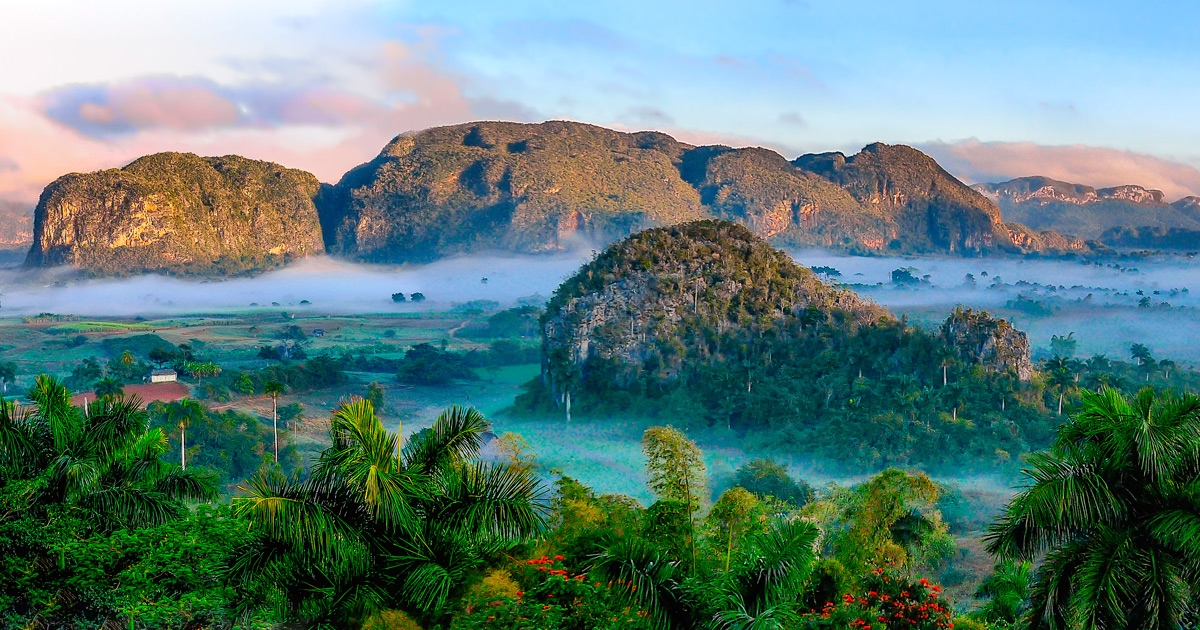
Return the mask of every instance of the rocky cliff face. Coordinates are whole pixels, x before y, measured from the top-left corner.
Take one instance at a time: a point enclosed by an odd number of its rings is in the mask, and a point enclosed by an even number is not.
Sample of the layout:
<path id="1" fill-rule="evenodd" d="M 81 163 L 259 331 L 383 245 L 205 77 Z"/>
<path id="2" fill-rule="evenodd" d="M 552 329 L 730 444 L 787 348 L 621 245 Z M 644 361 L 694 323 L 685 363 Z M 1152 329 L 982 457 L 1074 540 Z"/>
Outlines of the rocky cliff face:
<path id="1" fill-rule="evenodd" d="M 477 123 L 432 129 L 394 139 L 376 159 L 349 172 L 321 205 L 329 251 L 372 261 L 428 260 L 449 254 L 490 249 L 530 252 L 561 250 L 574 243 L 608 242 L 644 228 L 703 217 L 698 193 L 680 178 L 675 163 L 686 146 L 661 133 L 627 134 L 589 125 L 556 121 L 535 125 L 508 123 Z"/>
<path id="2" fill-rule="evenodd" d="M 957 351 L 960 360 L 969 365 L 982 365 L 993 372 L 1008 372 L 1021 381 L 1029 381 L 1034 375 L 1027 335 L 1003 319 L 997 320 L 985 312 L 959 308 L 945 321 L 940 331 L 941 339 Z"/>
<path id="3" fill-rule="evenodd" d="M 29 267 L 69 265 L 97 275 L 117 275 L 144 272 L 164 272 L 182 274 L 231 274 L 253 272 L 275 267 L 295 258 L 323 252 L 319 222 L 313 199 L 320 185 L 313 175 L 274 164 L 232 156 L 205 158 L 191 154 L 165 153 L 140 158 L 124 168 L 63 176 L 45 188 L 35 212 L 33 244 L 25 262 Z"/>
<path id="4" fill-rule="evenodd" d="M 872 145 L 850 159 L 838 154 L 802 157 L 793 163 L 767 149 L 687 145 L 659 132 L 625 133 L 578 123 L 554 121 L 538 124 L 483 122 L 431 129 L 394 139 L 376 159 L 355 169 L 321 196 L 320 206 L 326 243 L 331 252 L 371 261 L 424 261 L 451 254 L 492 249 L 522 252 L 556 251 L 580 242 L 607 243 L 642 229 L 704 218 L 731 219 L 780 244 L 820 246 L 858 252 L 977 254 L 990 251 L 1042 251 L 1046 240 L 1030 239 L 1018 246 L 1011 241 L 995 205 L 942 170 L 931 158 L 906 146 Z"/>
<path id="5" fill-rule="evenodd" d="M 1178 228 L 1189 230 L 1200 230 L 1200 205 L 1193 196 L 1168 204 L 1161 191 L 1130 185 L 1099 189 L 1089 186 L 1065 182 L 1045 177 L 1024 177 L 1004 182 L 977 184 L 971 187 L 998 204 L 1008 220 L 1021 223 L 1035 230 L 1051 230 L 1082 239 L 1099 239 L 1109 246 L 1117 243 L 1104 240 L 1103 234 L 1111 230 L 1129 227 L 1140 227 L 1145 230 Z"/>
<path id="6" fill-rule="evenodd" d="M 715 217 L 740 223 L 748 227 L 758 236 L 781 244 L 824 247 L 863 252 L 878 251 L 898 236 L 898 228 L 883 212 L 860 203 L 844 189 L 817 175 L 801 170 L 777 153 L 761 148 L 733 149 L 726 147 L 698 147 L 683 154 L 680 171 L 685 180 L 699 191 L 704 207 Z"/>
<path id="7" fill-rule="evenodd" d="M 894 226 L 895 242 L 888 244 L 895 250 L 911 252 L 942 252 L 962 254 L 976 254 L 991 251 L 1018 251 L 1003 224 L 1000 211 L 993 203 L 946 172 L 930 157 L 908 146 L 875 143 L 850 158 L 840 153 L 813 154 L 802 156 L 793 162 L 799 167 L 815 173 L 842 187 L 861 203 L 887 218 Z"/>

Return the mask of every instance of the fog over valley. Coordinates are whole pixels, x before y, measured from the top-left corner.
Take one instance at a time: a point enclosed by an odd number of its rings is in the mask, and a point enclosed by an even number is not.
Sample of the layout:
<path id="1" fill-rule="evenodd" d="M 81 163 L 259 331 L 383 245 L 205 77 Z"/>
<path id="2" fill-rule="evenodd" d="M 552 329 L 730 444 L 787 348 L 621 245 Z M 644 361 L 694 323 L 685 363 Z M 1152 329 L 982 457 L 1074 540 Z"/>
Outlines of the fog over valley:
<path id="1" fill-rule="evenodd" d="M 1004 258 L 917 258 L 848 256 L 819 250 L 792 250 L 788 253 L 803 266 L 834 269 L 841 274 L 832 278 L 884 306 L 928 326 L 937 326 L 957 304 L 992 311 L 1007 318 L 1029 334 L 1034 351 L 1047 348 L 1052 336 L 1076 332 L 1081 357 L 1095 353 L 1124 358 L 1131 343 L 1146 343 L 1163 356 L 1200 363 L 1200 295 L 1190 290 L 1200 286 L 1200 264 L 1185 256 L 1095 261 Z M 593 254 L 588 250 L 577 250 L 567 254 L 522 256 L 502 255 L 447 258 L 430 264 L 398 266 L 359 264 L 324 256 L 302 260 L 281 270 L 244 278 L 195 280 L 154 275 L 89 280 L 61 269 L 25 273 L 13 265 L 0 270 L 0 317 L 25 317 L 42 313 L 96 317 L 145 317 L 202 313 L 226 313 L 275 308 L 315 314 L 449 310 L 478 300 L 485 310 L 541 301 Z M 425 294 L 424 304 L 394 303 L 389 296 L 396 292 Z M 907 284 L 893 282 L 892 271 L 906 269 L 915 281 Z"/>

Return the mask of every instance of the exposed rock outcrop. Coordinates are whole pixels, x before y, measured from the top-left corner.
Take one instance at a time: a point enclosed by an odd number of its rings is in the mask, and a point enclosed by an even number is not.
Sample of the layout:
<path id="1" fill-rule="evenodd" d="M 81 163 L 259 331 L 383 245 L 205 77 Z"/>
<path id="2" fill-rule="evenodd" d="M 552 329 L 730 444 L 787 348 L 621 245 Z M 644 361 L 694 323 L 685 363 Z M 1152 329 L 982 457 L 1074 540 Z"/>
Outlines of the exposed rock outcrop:
<path id="1" fill-rule="evenodd" d="M 321 185 L 312 174 L 271 163 L 232 156 L 206 158 L 184 153 L 162 153 L 141 158 L 123 168 L 61 177 L 45 189 L 35 211 L 33 244 L 25 262 L 28 267 L 69 265 L 95 275 L 119 275 L 144 272 L 164 272 L 178 274 L 239 274 L 277 267 L 292 259 L 323 253 L 319 220 L 313 200 Z"/>
<path id="2" fill-rule="evenodd" d="M 842 187 L 866 207 L 873 209 L 892 223 L 896 241 L 890 249 L 907 252 L 944 252 L 954 254 L 977 254 L 992 251 L 1021 251 L 1011 241 L 1001 219 L 1001 212 L 993 203 L 952 176 L 928 156 L 909 146 L 874 143 L 850 157 L 837 153 L 803 155 L 794 162 L 798 167 L 815 173 Z"/>
<path id="3" fill-rule="evenodd" d="M 1002 319 L 996 319 L 986 312 L 960 307 L 945 321 L 940 330 L 941 339 L 956 350 L 960 360 L 969 365 L 982 365 L 991 371 L 1010 373 L 1024 383 L 1032 378 L 1034 368 L 1030 358 L 1030 349 L 1027 335 Z"/>

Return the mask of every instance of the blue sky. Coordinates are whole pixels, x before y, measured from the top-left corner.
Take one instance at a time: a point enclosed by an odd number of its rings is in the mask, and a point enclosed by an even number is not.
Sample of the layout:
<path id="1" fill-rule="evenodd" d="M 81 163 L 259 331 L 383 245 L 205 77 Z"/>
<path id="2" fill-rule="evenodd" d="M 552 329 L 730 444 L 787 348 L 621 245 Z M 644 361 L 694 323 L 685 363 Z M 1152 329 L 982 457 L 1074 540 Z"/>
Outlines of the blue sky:
<path id="1" fill-rule="evenodd" d="M 0 72 L 0 198 L 29 198 L 58 173 L 118 165 L 144 152 L 174 149 L 208 153 L 237 152 L 313 170 L 326 181 L 374 155 L 389 137 L 414 129 L 484 118 L 532 121 L 565 118 L 628 129 L 660 129 L 691 142 L 770 146 L 790 157 L 806 151 L 853 151 L 872 141 L 914 144 L 967 181 L 1042 174 L 1094 185 L 1137 183 L 1164 189 L 1170 198 L 1200 193 L 1200 127 L 1195 114 L 1200 81 L 1199 5 L 1163 2 L 919 2 L 746 0 L 742 2 L 390 2 L 291 0 L 182 2 L 47 0 L 0 8 L 0 57 L 9 60 Z"/>

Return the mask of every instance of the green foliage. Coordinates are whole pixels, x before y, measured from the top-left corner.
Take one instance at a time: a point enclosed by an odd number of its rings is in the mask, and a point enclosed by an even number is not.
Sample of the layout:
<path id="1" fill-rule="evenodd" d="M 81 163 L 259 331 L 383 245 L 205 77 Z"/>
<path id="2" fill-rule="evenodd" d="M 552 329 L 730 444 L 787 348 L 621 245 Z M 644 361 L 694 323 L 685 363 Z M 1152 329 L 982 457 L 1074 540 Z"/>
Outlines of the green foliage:
<path id="1" fill-rule="evenodd" d="M 82 360 L 73 368 L 70 376 L 63 381 L 64 386 L 77 391 L 84 391 L 91 390 L 100 379 L 104 378 L 104 370 L 99 363 L 93 356 Z"/>
<path id="2" fill-rule="evenodd" d="M 373 408 L 382 411 L 385 407 L 384 391 L 381 385 L 377 382 L 372 382 L 367 385 L 366 395 L 363 397 L 372 404 Z"/>
<path id="3" fill-rule="evenodd" d="M 1060 355 L 1069 359 L 1074 357 L 1078 346 L 1078 341 L 1074 336 L 1074 331 L 1065 336 L 1053 335 L 1051 341 L 1051 352 L 1056 355 Z"/>
<path id="4" fill-rule="evenodd" d="M 332 387 L 344 382 L 346 362 L 342 359 L 337 359 L 324 355 L 319 355 L 302 362 L 284 362 L 257 370 L 247 371 L 228 371 L 200 383 L 193 391 L 198 397 L 218 401 L 230 400 L 235 392 L 250 394 L 257 392 L 268 394 L 264 389 L 267 383 L 274 381 L 283 385 L 287 390 L 301 392 Z"/>
<path id="5" fill-rule="evenodd" d="M 997 564 L 994 572 L 981 582 L 976 595 L 985 598 L 985 602 L 972 616 L 985 622 L 998 625 L 1012 625 L 1018 623 L 1028 610 L 1030 591 L 1030 584 L 1032 580 L 1032 566 L 1030 562 L 1007 560 Z"/>
<path id="6" fill-rule="evenodd" d="M 888 469 L 852 488 L 835 490 L 825 501 L 810 505 L 806 511 L 828 530 L 827 544 L 839 562 L 854 575 L 864 575 L 874 568 L 935 569 L 955 552 L 955 544 L 936 507 L 940 489 L 925 473 L 909 473 L 895 469 Z"/>
<path id="7" fill-rule="evenodd" d="M 589 579 L 587 573 L 570 571 L 563 562 L 563 556 L 543 557 L 526 561 L 521 567 L 521 580 L 527 587 L 512 594 L 470 593 L 464 599 L 464 610 L 450 624 L 451 630 L 494 629 L 522 630 L 540 628 L 563 630 L 604 630 L 620 628 L 643 627 L 644 613 L 626 607 L 612 592 L 612 586 Z"/>
<path id="8" fill-rule="evenodd" d="M 1004 559 L 1027 560 L 1045 556 L 1032 584 L 1031 603 L 1025 623 L 1032 627 L 1177 628 L 1188 622 L 1200 595 L 1195 586 L 1200 583 L 1200 494 L 1196 472 L 1200 469 L 1200 399 L 1191 394 L 1160 394 L 1148 388 L 1129 398 L 1108 387 L 1097 393 L 1084 391 L 1081 409 L 1059 428 L 1049 451 L 1030 456 L 1025 474 L 1029 486 L 1013 498 L 1002 517 L 987 531 L 988 550 Z"/>
<path id="9" fill-rule="evenodd" d="M 415 434 L 401 449 L 399 433 L 386 432 L 367 400 L 344 403 L 331 418 L 330 445 L 304 480 L 264 472 L 255 478 L 235 505 L 262 536 L 242 551 L 234 573 L 241 585 L 265 584 L 265 596 L 281 603 L 293 619 L 310 627 L 345 627 L 384 609 L 404 609 L 433 619 L 445 615 L 452 600 L 462 594 L 472 571 L 486 566 L 493 554 L 515 549 L 542 531 L 545 520 L 539 482 L 527 471 L 476 460 L 488 423 L 476 410 L 454 407 L 442 413 L 431 429 Z"/>
<path id="10" fill-rule="evenodd" d="M 107 377 L 97 382 L 95 388 L 95 395 L 100 398 L 110 398 L 122 396 L 124 392 L 120 381 L 111 377 Z"/>
<path id="11" fill-rule="evenodd" d="M 119 356 L 124 352 L 129 352 L 135 356 L 155 361 L 155 356 L 161 356 L 162 352 L 175 353 L 177 347 L 156 334 L 147 333 L 128 336 L 116 337 L 105 337 L 101 343 L 110 356 Z M 171 359 L 160 361 L 164 363 Z"/>
<path id="12" fill-rule="evenodd" d="M 798 509 L 815 499 L 815 491 L 805 482 L 792 480 L 785 467 L 769 459 L 757 458 L 743 465 L 737 470 L 734 480 L 735 485 L 744 488 L 761 498 L 770 497 L 787 502 Z"/>
<path id="13" fill-rule="evenodd" d="M 903 575 L 876 568 L 855 593 L 846 593 L 836 601 L 826 602 L 820 609 L 803 616 L 801 622 L 793 627 L 813 630 L 870 629 L 880 630 L 910 628 L 921 630 L 945 629 L 955 627 L 952 608 L 941 598 L 941 588 L 923 578 L 916 580 Z"/>
<path id="14" fill-rule="evenodd" d="M 174 461 L 178 461 L 182 419 L 186 418 L 187 467 L 203 467 L 217 472 L 223 484 L 239 482 L 250 477 L 264 465 L 272 460 L 272 428 L 253 416 L 237 410 L 214 411 L 194 401 L 183 400 L 169 403 L 155 402 L 148 407 L 152 427 L 161 429 L 167 437 L 171 452 L 175 453 Z M 280 464 L 286 474 L 298 469 L 301 458 L 294 445 L 288 443 L 288 435 L 284 434 L 280 450 Z"/>
<path id="15" fill-rule="evenodd" d="M 99 400 L 87 416 L 70 404 L 70 392 L 53 378 L 40 375 L 28 394 L 37 406 L 22 411 L 0 399 L 0 548 L 4 551 L 0 569 L 0 619 L 6 626 L 95 624 L 106 618 L 137 620 L 139 612 L 151 617 L 219 610 L 223 604 L 217 581 L 219 560 L 213 553 L 211 537 L 204 543 L 209 549 L 196 552 L 195 531 L 189 531 L 186 501 L 208 501 L 217 496 L 213 476 L 205 471 L 184 470 L 163 460 L 168 444 L 161 430 L 148 427 L 148 419 L 136 400 L 119 397 Z M 184 573 L 175 574 L 173 583 L 165 578 L 170 554 L 185 556 L 194 550 L 197 554 Z M 166 539 L 193 542 L 155 551 L 149 542 Z M 155 587 L 140 589 L 160 577 L 164 579 Z M 128 575 L 124 583 L 115 580 L 119 575 Z"/>
<path id="16" fill-rule="evenodd" d="M 457 335 L 464 338 L 493 338 L 535 338 L 539 336 L 538 320 L 541 312 L 538 308 L 531 306 L 523 306 L 501 311 L 489 316 L 485 325 L 467 325 Z"/>
<path id="17" fill-rule="evenodd" d="M 951 334 L 929 332 L 895 319 L 848 291 L 831 287 L 743 228 L 720 222 L 699 222 L 643 232 L 610 247 L 557 288 L 544 316 L 543 373 L 515 403 L 518 410 L 560 416 L 569 392 L 574 415 L 640 415 L 729 428 L 743 436 L 748 449 L 802 452 L 852 472 L 914 466 L 933 471 L 1008 468 L 1019 454 L 1046 443 L 1055 418 L 1046 412 L 1030 373 L 1027 340 L 1007 322 L 965 308 L 951 315 Z"/>
<path id="18" fill-rule="evenodd" d="M 404 383 L 423 385 L 444 385 L 456 379 L 467 379 L 474 378 L 474 374 L 466 364 L 462 355 L 439 348 L 427 343 L 413 345 L 407 352 L 397 371 L 397 379 Z"/>
<path id="19" fill-rule="evenodd" d="M 225 584 L 224 571 L 232 559 L 230 551 L 250 539 L 249 529 L 231 515 L 229 506 L 201 506 L 183 518 L 156 526 L 89 533 L 92 523 L 67 510 L 51 509 L 44 520 L 27 516 L 0 522 L 0 547 L 5 551 L 0 571 L 0 627 L 15 628 L 31 624 L 46 627 L 98 627 L 106 621 L 133 628 L 225 627 L 240 617 L 234 607 L 235 591 Z"/>

